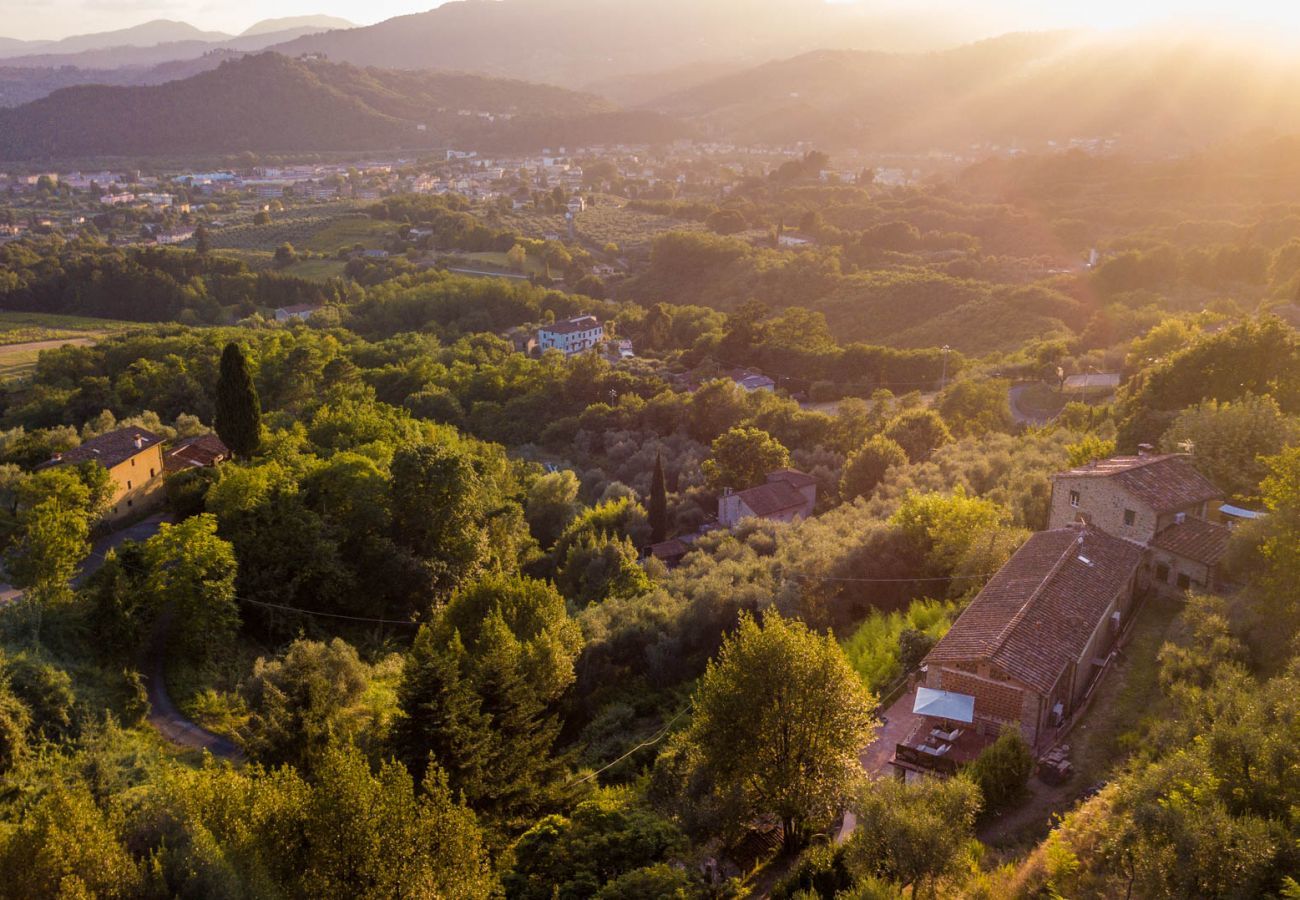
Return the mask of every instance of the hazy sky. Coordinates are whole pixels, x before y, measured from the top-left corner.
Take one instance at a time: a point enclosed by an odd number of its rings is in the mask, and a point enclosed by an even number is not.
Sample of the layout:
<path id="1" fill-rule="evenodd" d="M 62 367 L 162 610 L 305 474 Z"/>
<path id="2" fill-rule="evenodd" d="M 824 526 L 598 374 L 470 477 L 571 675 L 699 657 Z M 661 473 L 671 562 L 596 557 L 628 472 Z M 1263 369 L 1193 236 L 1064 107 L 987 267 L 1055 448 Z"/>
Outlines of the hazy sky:
<path id="1" fill-rule="evenodd" d="M 158 18 L 183 20 L 205 29 L 236 33 L 265 18 L 312 14 L 336 15 L 364 25 L 394 16 L 422 11 L 438 5 L 439 0 L 0 0 L 0 36 L 29 39 L 50 38 L 121 28 Z M 916 11 L 920 7 L 947 7 L 960 9 L 964 19 L 985 12 L 991 32 L 1011 27 L 1028 28 L 1063 27 L 1124 28 L 1189 18 L 1216 21 L 1251 28 L 1300 34 L 1300 3 L 1289 0 L 1046 0 L 831 0 L 835 2 L 864 2 L 883 7 Z"/>

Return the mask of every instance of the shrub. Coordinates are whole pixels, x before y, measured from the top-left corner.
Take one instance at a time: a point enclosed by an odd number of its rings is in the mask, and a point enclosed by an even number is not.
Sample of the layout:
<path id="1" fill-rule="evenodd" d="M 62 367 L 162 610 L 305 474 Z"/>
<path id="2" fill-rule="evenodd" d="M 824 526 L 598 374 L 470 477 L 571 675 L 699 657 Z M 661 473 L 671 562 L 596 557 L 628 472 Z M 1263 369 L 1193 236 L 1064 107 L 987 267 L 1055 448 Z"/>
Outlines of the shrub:
<path id="1" fill-rule="evenodd" d="M 992 745 L 985 749 L 966 771 L 969 776 L 979 787 L 983 796 L 985 813 L 997 811 L 1015 803 L 1023 796 L 1034 765 L 1033 755 L 1019 728 L 1014 726 L 1006 729 Z"/>

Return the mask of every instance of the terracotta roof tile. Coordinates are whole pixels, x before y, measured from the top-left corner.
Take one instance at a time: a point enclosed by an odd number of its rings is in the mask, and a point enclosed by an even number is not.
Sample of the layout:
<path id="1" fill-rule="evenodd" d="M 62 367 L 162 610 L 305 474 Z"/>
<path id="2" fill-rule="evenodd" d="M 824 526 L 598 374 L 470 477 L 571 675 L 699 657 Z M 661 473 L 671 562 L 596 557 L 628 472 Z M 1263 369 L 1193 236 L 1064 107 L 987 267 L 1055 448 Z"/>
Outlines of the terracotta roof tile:
<path id="1" fill-rule="evenodd" d="M 583 331 L 592 330 L 600 326 L 599 320 L 595 317 L 590 315 L 584 315 L 542 326 L 539 331 L 555 334 L 565 334 Z"/>
<path id="2" fill-rule="evenodd" d="M 926 658 L 927 663 L 989 661 L 1008 675 L 1043 693 L 1048 693 L 1066 667 L 1078 658 L 1114 598 L 1127 588 L 1143 556 L 1140 547 L 1090 527 L 1074 526 L 1034 534 L 980 592 Z"/>
<path id="3" fill-rule="evenodd" d="M 230 450 L 216 434 L 206 434 L 187 439 L 165 450 L 165 466 L 168 471 L 178 471 L 188 468 L 212 466 L 230 457 Z"/>
<path id="4" fill-rule="evenodd" d="M 46 464 L 76 464 L 94 459 L 109 470 L 154 445 L 163 442 L 161 437 L 145 429 L 132 427 L 118 429 L 88 440 L 77 447 L 63 453 L 61 457 Z M 139 438 L 141 446 L 136 446 L 136 438 Z"/>
<path id="5" fill-rule="evenodd" d="M 1198 472 L 1186 456 L 1179 454 L 1115 457 L 1059 473 L 1058 478 L 1094 477 L 1099 478 L 1113 478 L 1129 492 L 1145 502 L 1158 512 L 1170 512 L 1223 496 L 1222 492 L 1211 482 Z"/>
<path id="6" fill-rule="evenodd" d="M 1151 541 L 1152 546 L 1191 560 L 1210 566 L 1216 565 L 1226 552 L 1231 533 L 1228 528 L 1194 517 L 1187 517 L 1183 522 L 1172 525 L 1159 532 Z"/>
<path id="7" fill-rule="evenodd" d="M 737 492 L 737 495 L 756 517 L 764 517 L 800 507 L 806 503 L 806 499 L 800 491 L 785 481 L 778 480 Z"/>

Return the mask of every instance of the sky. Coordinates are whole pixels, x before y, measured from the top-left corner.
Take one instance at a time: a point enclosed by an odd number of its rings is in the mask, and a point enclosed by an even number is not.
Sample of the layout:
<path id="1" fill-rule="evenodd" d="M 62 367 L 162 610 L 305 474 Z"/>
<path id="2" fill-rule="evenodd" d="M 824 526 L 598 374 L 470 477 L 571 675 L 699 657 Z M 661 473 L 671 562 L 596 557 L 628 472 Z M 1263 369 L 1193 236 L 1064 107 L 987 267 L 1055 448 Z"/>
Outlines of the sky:
<path id="1" fill-rule="evenodd" d="M 439 0 L 0 0 L 0 36 L 27 39 L 48 39 L 98 31 L 113 30 L 159 18 L 182 20 L 204 29 L 238 33 L 261 19 L 311 14 L 335 15 L 359 24 L 369 24 L 398 15 L 424 11 L 438 4 Z M 1300 3 L 1287 0 L 1058 0 L 830 0 L 834 2 L 856 2 L 913 11 L 922 6 L 958 8 L 964 18 L 986 13 L 991 34 L 1005 30 L 1071 27 L 1089 27 L 1103 30 L 1139 27 L 1192 19 L 1276 36 L 1279 32 L 1300 37 Z"/>

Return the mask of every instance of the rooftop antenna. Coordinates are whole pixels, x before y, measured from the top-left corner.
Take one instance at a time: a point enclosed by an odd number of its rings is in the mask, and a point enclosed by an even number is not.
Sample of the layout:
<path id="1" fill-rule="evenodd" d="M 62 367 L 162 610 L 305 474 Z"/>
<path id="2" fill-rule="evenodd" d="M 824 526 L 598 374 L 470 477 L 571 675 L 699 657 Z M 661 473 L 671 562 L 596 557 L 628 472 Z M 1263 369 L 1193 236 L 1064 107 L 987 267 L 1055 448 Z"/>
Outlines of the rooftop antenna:
<path id="1" fill-rule="evenodd" d="M 1181 451 L 1189 455 L 1194 455 L 1195 443 L 1193 440 L 1188 439 L 1180 442 L 1177 445 Z"/>

